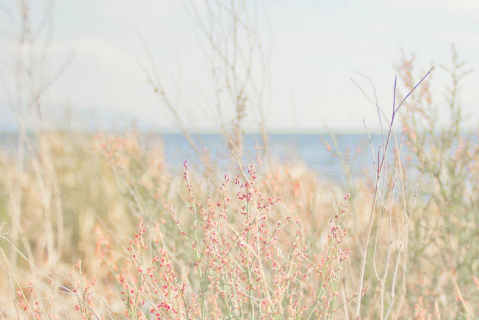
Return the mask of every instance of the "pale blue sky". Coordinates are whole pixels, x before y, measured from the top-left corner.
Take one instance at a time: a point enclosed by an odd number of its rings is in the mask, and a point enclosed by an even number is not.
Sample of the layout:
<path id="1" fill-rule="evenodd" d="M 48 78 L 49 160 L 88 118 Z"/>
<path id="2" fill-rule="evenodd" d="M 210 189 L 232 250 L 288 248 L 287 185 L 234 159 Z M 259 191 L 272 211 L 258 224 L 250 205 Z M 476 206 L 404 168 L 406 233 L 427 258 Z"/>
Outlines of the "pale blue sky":
<path id="1" fill-rule="evenodd" d="M 427 70 L 432 61 L 447 64 L 450 60 L 450 45 L 454 42 L 462 58 L 468 61 L 468 66 L 479 71 L 479 1 L 462 0 L 450 1 L 431 0 L 351 1 L 265 0 L 260 2 L 269 17 L 270 28 L 263 18 L 259 26 L 266 47 L 272 44 L 272 51 L 266 104 L 267 125 L 273 131 L 323 131 L 325 126 L 338 131 L 363 131 L 363 118 L 371 129 L 377 128 L 376 112 L 351 81 L 351 77 L 361 80 L 353 71 L 358 71 L 368 76 L 375 83 L 380 105 L 385 109 L 390 109 L 394 76 L 393 62 L 400 58 L 400 46 L 408 53 L 416 52 L 420 69 Z M 181 75 L 181 89 L 188 109 L 181 110 L 196 120 L 188 125 L 199 130 L 213 130 L 214 126 L 200 92 L 205 93 L 211 92 L 208 66 L 198 44 L 199 37 L 182 1 L 172 0 L 151 1 L 101 0 L 70 1 L 61 0 L 54 3 L 54 32 L 49 54 L 52 71 L 72 54 L 73 59 L 64 74 L 47 93 L 46 104 L 50 108 L 46 112 L 55 113 L 67 106 L 83 114 L 94 113 L 97 126 L 107 126 L 112 120 L 118 124 L 128 124 L 135 118 L 144 130 L 170 131 L 175 128 L 173 119 L 155 97 L 138 62 L 148 63 L 139 35 L 148 43 L 163 81 L 167 83 L 175 82 Z M 14 75 L 12 43 L 19 20 L 15 0 L 3 0 L 4 12 L 0 18 L 0 66 L 4 79 L 11 79 Z M 479 72 L 467 76 L 463 86 L 462 104 L 466 113 L 471 114 L 471 125 L 479 124 L 478 97 Z M 434 73 L 433 91 L 439 108 L 445 104 L 441 92 L 449 80 L 438 67 Z M 0 129 L 10 128 L 13 121 L 3 86 L 0 92 Z M 37 24 L 43 9 L 33 0 L 33 19 Z M 254 127 L 255 117 L 249 117 L 249 127 Z"/>

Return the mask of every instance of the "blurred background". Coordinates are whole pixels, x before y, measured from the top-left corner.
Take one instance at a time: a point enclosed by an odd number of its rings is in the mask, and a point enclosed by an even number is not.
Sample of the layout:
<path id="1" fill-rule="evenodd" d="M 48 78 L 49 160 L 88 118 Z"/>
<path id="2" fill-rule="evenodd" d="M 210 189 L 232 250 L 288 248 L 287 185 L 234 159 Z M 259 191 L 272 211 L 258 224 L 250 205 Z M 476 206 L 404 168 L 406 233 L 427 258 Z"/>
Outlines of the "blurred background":
<path id="1" fill-rule="evenodd" d="M 378 133 L 379 125 L 375 109 L 350 79 L 354 79 L 369 95 L 373 94 L 369 82 L 354 72 L 368 76 L 376 89 L 379 104 L 387 113 L 391 108 L 396 63 L 401 59 L 401 48 L 407 54 L 416 53 L 418 71 L 426 72 L 433 63 L 449 63 L 452 43 L 471 69 L 477 69 L 479 53 L 479 3 L 475 1 L 398 1 L 313 1 L 309 0 L 287 1 L 272 1 L 246 2 L 245 11 L 261 45 L 261 56 L 255 52 L 251 77 L 261 86 L 265 123 L 269 132 L 284 133 L 316 133 L 331 130 L 335 132 L 364 133 L 363 118 L 370 130 Z M 154 65 L 166 93 L 178 105 L 177 109 L 189 130 L 199 132 L 220 133 L 215 117 L 216 93 L 208 34 L 198 28 L 198 19 L 206 26 L 206 10 L 201 1 L 106 1 L 29 1 L 30 25 L 35 39 L 33 47 L 40 56 L 37 65 L 45 82 L 53 80 L 42 93 L 43 109 L 50 122 L 64 125 L 63 117 L 66 109 L 81 120 L 83 128 L 95 130 L 129 127 L 134 119 L 141 130 L 147 132 L 180 133 L 175 118 L 156 97 L 143 69 L 151 71 Z M 2 1 L 0 8 L 0 64 L 1 78 L 0 103 L 0 131 L 16 131 L 17 127 L 14 114 L 19 108 L 15 100 L 15 86 L 10 80 L 16 77 L 18 44 L 23 28 L 20 1 Z M 463 84 L 461 99 L 464 113 L 470 115 L 468 125 L 476 125 L 479 119 L 475 103 L 479 97 L 475 85 L 479 80 L 479 74 L 473 72 Z M 437 67 L 432 75 L 434 80 L 431 88 L 443 120 L 446 114 L 442 93 L 445 86 L 450 84 L 450 77 Z M 258 132 L 259 115 L 253 110 L 247 110 L 243 126 L 249 133 Z M 246 50 L 249 45 L 247 36 L 238 35 L 238 46 Z"/>

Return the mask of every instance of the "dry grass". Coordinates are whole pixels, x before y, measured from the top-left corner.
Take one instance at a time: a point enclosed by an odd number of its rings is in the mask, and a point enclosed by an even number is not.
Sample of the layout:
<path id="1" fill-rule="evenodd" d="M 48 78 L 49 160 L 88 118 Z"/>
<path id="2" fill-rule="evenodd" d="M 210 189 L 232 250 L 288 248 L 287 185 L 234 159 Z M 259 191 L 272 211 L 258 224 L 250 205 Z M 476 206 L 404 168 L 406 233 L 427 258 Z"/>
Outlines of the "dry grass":
<path id="1" fill-rule="evenodd" d="M 465 138 L 460 131 L 463 120 L 459 103 L 459 83 L 466 73 L 454 50 L 452 68 L 447 69 L 453 81 L 449 92 L 450 126 L 438 133 L 428 77 L 419 87 L 414 79 L 413 59 L 403 58 L 397 68 L 409 100 L 402 99 L 398 89 L 395 93 L 400 104 L 394 105 L 392 118 L 384 119 L 378 107 L 378 113 L 385 130 L 383 145 L 371 146 L 373 175 L 361 182 L 348 178 L 348 191 L 318 180 L 313 172 L 301 165 L 279 166 L 265 156 L 265 165 L 243 167 L 239 160 L 225 172 L 218 172 L 210 158 L 202 157 L 206 173 L 189 169 L 185 162 L 183 175 L 171 175 L 166 168 L 161 145 L 151 145 L 147 148 L 140 134 L 134 130 L 123 135 L 89 135 L 45 130 L 42 121 L 42 94 L 47 86 L 38 88 L 21 87 L 19 105 L 11 106 L 20 113 L 20 141 L 16 154 L 0 153 L 0 314 L 3 319 L 225 319 L 473 319 L 479 311 L 479 215 L 478 178 L 479 148 L 472 138 Z M 263 144 L 268 145 L 263 110 L 263 85 L 257 87 L 251 78 L 252 60 L 244 66 L 247 75 L 239 73 L 244 62 L 231 59 L 217 48 L 211 58 L 222 57 L 216 80 L 227 78 L 225 86 L 221 82 L 216 86 L 218 114 L 222 115 L 224 107 L 234 113 L 233 121 L 219 117 L 219 126 L 232 151 L 242 156 L 245 110 L 255 107 L 260 119 Z M 48 64 L 28 59 L 36 38 L 30 28 L 28 3 L 21 2 L 23 28 L 18 46 L 16 76 L 19 83 L 36 84 L 39 74 L 35 66 Z M 159 98 L 175 116 L 185 135 L 190 136 L 177 113 L 178 108 L 164 91 L 155 73 L 145 70 Z M 216 10 L 226 10 L 233 28 L 239 27 L 250 36 L 257 34 L 232 10 L 218 3 Z M 250 50 L 260 56 L 264 73 L 267 65 L 259 39 L 254 38 Z M 208 24 L 223 32 L 224 21 L 210 10 Z M 398 134 L 391 125 L 402 116 L 402 130 Z M 32 122 L 22 118 L 22 109 L 28 115 L 36 114 Z M 207 36 L 215 47 L 217 31 Z M 236 43 L 237 32 L 223 41 Z M 32 124 L 34 136 L 27 135 L 27 124 Z M 206 30 L 197 15 L 198 30 Z M 235 53 L 243 52 L 235 45 Z M 198 154 L 201 150 L 191 143 Z"/>
<path id="2" fill-rule="evenodd" d="M 447 217 L 448 209 L 436 202 L 434 191 L 423 183 L 422 194 L 417 189 L 417 179 L 406 159 L 401 177 L 397 157 L 391 162 L 375 201 L 374 176 L 368 182 L 356 182 L 354 195 L 348 199 L 340 188 L 322 183 L 305 167 L 298 165 L 234 169 L 226 175 L 207 179 L 199 172 L 191 172 L 185 165 L 184 176 L 171 176 L 166 168 L 160 145 L 145 148 L 140 135 L 133 131 L 121 136 L 81 136 L 71 133 L 50 132 L 37 135 L 35 146 L 37 153 L 26 156 L 23 171 L 18 171 L 16 160 L 4 154 L 1 163 L 2 216 L 1 242 L 2 290 L 0 312 L 5 319 L 58 318 L 114 319 L 128 317 L 132 319 L 294 319 L 355 319 L 359 304 L 361 318 L 426 319 L 473 318 L 478 309 L 479 289 L 473 284 L 478 268 L 477 249 L 471 240 L 467 248 L 461 239 L 473 236 L 477 225 L 456 215 Z M 361 264 L 365 240 L 371 225 L 370 242 L 362 277 Z M 474 194 L 472 189 L 465 203 L 472 206 Z M 464 207 L 460 214 L 474 216 L 469 207 Z M 360 305 L 357 290 L 362 278 L 363 282 Z M 20 213 L 15 226 L 13 212 Z M 423 181 L 429 178 L 425 169 Z M 470 168 L 471 180 L 475 171 Z"/>

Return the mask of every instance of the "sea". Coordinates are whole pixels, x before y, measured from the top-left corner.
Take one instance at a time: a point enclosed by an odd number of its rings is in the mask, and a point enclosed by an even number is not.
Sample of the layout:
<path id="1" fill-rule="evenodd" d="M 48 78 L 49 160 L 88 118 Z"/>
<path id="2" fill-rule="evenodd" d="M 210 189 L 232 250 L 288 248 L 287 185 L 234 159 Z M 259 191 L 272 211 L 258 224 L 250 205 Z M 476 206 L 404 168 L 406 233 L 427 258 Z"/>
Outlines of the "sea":
<path id="1" fill-rule="evenodd" d="M 341 183 L 349 176 L 355 179 L 361 178 L 365 172 L 373 172 L 374 168 L 373 153 L 377 159 L 378 148 L 382 149 L 383 137 L 379 134 L 370 135 L 371 141 L 366 134 L 269 134 L 269 149 L 271 158 L 276 164 L 286 166 L 291 164 L 302 165 L 309 168 L 323 180 L 330 180 Z M 201 170 L 201 162 L 183 134 L 144 134 L 144 141 L 160 140 L 164 147 L 164 155 L 167 166 L 171 171 L 182 170 L 182 166 L 185 161 Z M 226 142 L 223 136 L 219 134 L 197 134 L 192 137 L 200 147 L 202 152 L 206 151 L 218 163 L 220 168 L 227 165 L 232 158 Z M 241 160 L 244 166 L 251 164 L 260 166 L 260 155 L 264 153 L 265 148 L 259 135 L 247 134 L 244 138 L 244 155 Z M 0 134 L 0 149 L 10 153 L 15 152 L 18 135 L 11 134 Z M 389 158 L 393 158 L 393 152 L 389 152 Z"/>

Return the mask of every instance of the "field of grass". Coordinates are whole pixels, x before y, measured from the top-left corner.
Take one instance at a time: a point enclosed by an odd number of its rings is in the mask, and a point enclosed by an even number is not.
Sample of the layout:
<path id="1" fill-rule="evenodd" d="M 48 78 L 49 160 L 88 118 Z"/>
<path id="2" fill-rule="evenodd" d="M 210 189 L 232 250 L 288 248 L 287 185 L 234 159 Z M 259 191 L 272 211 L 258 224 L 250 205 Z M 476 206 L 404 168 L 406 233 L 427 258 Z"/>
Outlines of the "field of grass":
<path id="1" fill-rule="evenodd" d="M 201 11 L 191 10 L 192 17 L 209 48 L 211 65 L 219 129 L 233 156 L 221 160 L 229 164 L 225 173 L 216 160 L 193 141 L 176 104 L 182 102 L 162 86 L 149 51 L 152 67 L 143 67 L 147 79 L 165 110 L 171 114 L 203 164 L 194 167 L 187 162 L 176 164 L 181 173 L 172 173 L 162 143 L 154 143 L 134 129 L 125 132 L 88 134 L 70 130 L 46 129 L 42 95 L 49 85 L 37 70 L 48 65 L 34 45 L 38 35 L 32 31 L 28 3 L 19 1 L 21 27 L 16 48 L 15 83 L 19 136 L 15 149 L 0 149 L 0 319 L 417 319 L 479 319 L 479 143 L 473 133 L 462 132 L 466 120 L 460 105 L 460 84 L 467 72 L 453 47 L 451 67 L 442 69 L 451 75 L 451 86 L 445 90 L 446 102 L 434 101 L 430 90 L 431 74 L 414 72 L 415 58 L 403 55 L 397 66 L 393 105 L 384 112 L 370 96 L 381 127 L 382 143 L 362 152 L 371 152 L 371 165 L 361 173 L 352 172 L 351 155 L 331 145 L 325 146 L 345 169 L 346 181 L 323 181 L 303 163 L 283 164 L 269 153 L 263 101 L 266 75 L 257 82 L 251 73 L 254 68 L 266 73 L 268 56 L 260 41 L 253 16 L 247 14 L 247 5 L 227 7 L 220 0 L 215 8 L 208 7 L 206 20 L 199 17 Z M 264 150 L 256 156 L 244 152 L 245 119 L 249 113 L 257 114 Z M 438 104 L 449 110 L 448 125 L 438 128 Z M 239 48 L 242 38 L 248 39 L 249 48 Z"/>
<path id="2" fill-rule="evenodd" d="M 348 191 L 320 180 L 306 167 L 299 164 L 283 165 L 266 161 L 248 165 L 232 158 L 230 172 L 217 172 L 213 166 L 191 170 L 185 161 L 182 175 L 172 175 L 167 169 L 161 145 L 147 144 L 147 139 L 134 130 L 118 135 L 102 133 L 92 135 L 61 131 L 38 131 L 32 136 L 22 136 L 15 153 L 0 153 L 0 315 L 6 319 L 359 319 L 475 319 L 479 311 L 479 214 L 478 171 L 479 149 L 472 137 L 459 132 L 463 121 L 457 99 L 457 82 L 453 83 L 450 98 L 451 125 L 439 132 L 434 126 L 433 112 L 427 77 L 403 105 L 397 105 L 391 122 L 400 116 L 402 131 L 385 130 L 383 146 L 372 146 L 374 174 L 361 181 L 351 180 Z M 397 72 L 412 92 L 416 83 L 412 75 L 413 60 L 404 58 Z M 461 73 L 456 54 L 453 58 L 453 80 Z"/>

